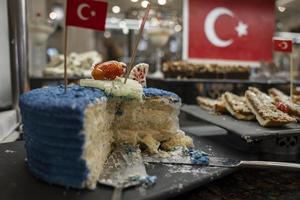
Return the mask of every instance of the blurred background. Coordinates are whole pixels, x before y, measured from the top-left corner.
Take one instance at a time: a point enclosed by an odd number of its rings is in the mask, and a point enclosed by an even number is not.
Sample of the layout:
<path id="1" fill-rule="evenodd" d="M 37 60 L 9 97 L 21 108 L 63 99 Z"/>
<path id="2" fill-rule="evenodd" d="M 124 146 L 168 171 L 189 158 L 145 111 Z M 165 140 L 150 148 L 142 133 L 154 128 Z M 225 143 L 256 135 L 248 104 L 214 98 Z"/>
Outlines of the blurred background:
<path id="1" fill-rule="evenodd" d="M 148 1 L 144 0 L 108 0 L 109 5 L 105 33 L 76 27 L 69 27 L 68 64 L 68 76 L 71 81 L 84 77 L 90 77 L 90 68 L 92 63 L 110 60 L 116 60 L 128 63 L 131 55 L 131 51 L 139 28 L 141 19 L 144 14 Z M 184 0 L 154 0 L 149 20 L 139 46 L 136 62 L 144 62 L 149 63 L 151 76 L 149 83 L 154 86 L 172 90 L 178 86 L 172 87 L 165 82 L 167 79 L 204 78 L 210 77 L 210 75 L 196 76 L 191 75 L 187 62 L 180 65 L 181 71 L 174 72 L 174 68 L 178 69 L 178 64 L 171 61 L 181 61 L 183 48 L 183 14 Z M 63 71 L 63 39 L 65 16 L 65 0 L 27 0 L 27 6 L 29 59 L 28 64 L 28 82 L 31 88 L 36 88 L 45 85 L 62 83 Z M 297 79 L 300 62 L 299 56 L 300 30 L 300 1 L 294 0 L 279 0 L 274 2 L 276 29 L 274 35 L 292 39 L 294 43 L 294 59 L 295 75 Z M 260 62 L 257 68 L 249 68 L 246 75 L 229 76 L 212 76 L 212 78 L 222 79 L 238 79 L 243 76 L 245 80 L 260 81 L 272 80 L 276 82 L 289 80 L 289 55 L 282 53 L 274 52 L 273 62 Z M 212 96 L 218 96 L 220 92 L 214 88 Z M 234 85 L 230 84 L 221 90 L 229 90 Z M 196 85 L 196 91 L 200 88 L 208 88 L 203 85 Z M 159 79 L 164 78 L 165 84 Z M 177 92 L 184 96 L 177 88 Z M 198 79 L 197 83 L 202 82 Z M 237 80 L 236 84 L 241 83 Z"/>
<path id="2" fill-rule="evenodd" d="M 279 52 L 273 52 L 273 59 L 269 61 L 258 61 L 254 66 L 238 62 L 234 64 L 222 63 L 194 63 L 183 59 L 184 49 L 183 41 L 186 39 L 184 33 L 184 0 L 153 0 L 149 19 L 138 47 L 136 63 L 144 62 L 150 64 L 150 74 L 147 80 L 148 86 L 170 90 L 182 97 L 183 103 L 196 104 L 196 95 L 201 95 L 216 98 L 225 91 L 232 91 L 241 95 L 249 85 L 258 87 L 264 91 L 271 87 L 276 87 L 288 93 L 290 77 L 290 58 L 288 54 Z M 3 83 L 0 87 L 0 111 L 12 110 L 10 117 L 18 121 L 16 112 L 19 95 L 29 90 L 45 86 L 63 84 L 63 60 L 65 20 L 65 0 L 0 0 L 1 4 L 0 21 L 1 28 L 0 39 L 0 45 L 3 46 L 0 57 L 1 71 L 0 77 Z M 68 75 L 69 83 L 76 83 L 82 78 L 90 78 L 90 69 L 93 64 L 110 60 L 116 60 L 128 63 L 141 20 L 148 4 L 148 0 L 107 0 L 109 6 L 106 22 L 106 31 L 102 32 L 74 27 L 69 27 L 68 49 Z M 294 44 L 293 59 L 296 92 L 300 92 L 297 87 L 300 83 L 300 0 L 270 0 L 275 12 L 275 30 L 274 35 L 293 40 Z M 232 0 L 232 2 L 243 4 L 243 2 Z M 265 27 L 266 31 L 272 27 Z M 199 12 L 203 12 L 200 7 Z"/>
<path id="3" fill-rule="evenodd" d="M 130 56 L 133 43 L 148 1 L 134 0 L 109 0 L 108 14 L 105 32 L 99 32 L 85 29 L 70 27 L 69 34 L 69 52 L 82 53 L 90 51 L 97 51 L 103 60 L 119 60 L 128 63 Z M 28 0 L 28 22 L 29 26 L 30 62 L 29 66 L 30 76 L 37 77 L 42 76 L 44 67 L 55 57 L 63 52 L 63 37 L 65 16 L 64 15 L 64 0 L 42 0 L 40 1 Z M 157 48 L 161 48 L 162 63 L 166 60 L 181 60 L 182 51 L 182 10 L 183 4 L 182 0 L 158 0 L 154 5 L 150 13 L 150 21 L 147 23 L 145 32 L 138 48 L 137 62 L 146 62 L 153 66 L 157 60 Z M 157 38 L 157 36 L 149 31 L 153 27 L 159 27 L 163 28 L 161 30 L 165 35 L 159 36 L 165 38 Z"/>

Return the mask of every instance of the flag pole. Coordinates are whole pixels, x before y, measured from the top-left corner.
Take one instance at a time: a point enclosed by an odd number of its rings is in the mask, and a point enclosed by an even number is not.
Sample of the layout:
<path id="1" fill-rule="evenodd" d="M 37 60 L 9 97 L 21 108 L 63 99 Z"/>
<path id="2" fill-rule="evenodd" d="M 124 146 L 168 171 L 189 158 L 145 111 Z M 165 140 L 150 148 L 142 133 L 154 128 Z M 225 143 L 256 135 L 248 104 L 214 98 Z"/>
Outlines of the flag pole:
<path id="1" fill-rule="evenodd" d="M 64 92 L 67 93 L 67 86 L 68 82 L 67 75 L 67 54 L 68 50 L 67 52 L 68 40 L 68 28 L 67 23 L 65 23 L 64 38 Z"/>
<path id="2" fill-rule="evenodd" d="M 143 18 L 139 31 L 135 44 L 132 54 L 131 58 L 130 63 L 126 71 L 125 78 L 124 84 L 125 83 L 126 85 L 127 80 L 132 69 L 134 64 L 137 51 L 140 40 L 142 36 L 144 30 L 145 24 L 149 15 L 151 4 L 150 2 L 149 2 L 146 9 L 146 12 Z"/>
<path id="3" fill-rule="evenodd" d="M 294 76 L 293 61 L 293 48 L 292 46 L 292 51 L 289 56 L 290 58 L 290 95 L 292 101 L 293 98 L 293 92 L 294 80 Z"/>

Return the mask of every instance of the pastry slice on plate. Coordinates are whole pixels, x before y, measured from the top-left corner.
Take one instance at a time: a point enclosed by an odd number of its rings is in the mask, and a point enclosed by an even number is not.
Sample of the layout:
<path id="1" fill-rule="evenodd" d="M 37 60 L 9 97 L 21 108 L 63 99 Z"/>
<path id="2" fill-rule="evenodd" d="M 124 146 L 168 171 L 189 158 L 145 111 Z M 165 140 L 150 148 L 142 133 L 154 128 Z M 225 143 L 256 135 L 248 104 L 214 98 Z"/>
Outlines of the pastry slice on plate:
<path id="1" fill-rule="evenodd" d="M 275 102 L 277 99 L 281 101 L 284 100 L 289 100 L 291 99 L 290 96 L 288 96 L 279 90 L 275 88 L 271 88 L 269 91 L 269 95 L 274 99 Z M 300 105 L 300 95 L 293 95 L 292 101 L 294 101 L 292 102 L 298 105 Z"/>
<path id="2" fill-rule="evenodd" d="M 245 92 L 246 102 L 251 111 L 255 114 L 256 118 L 260 124 L 261 126 L 268 127 L 282 126 L 291 123 L 296 122 L 296 118 L 292 117 L 278 109 L 277 108 L 273 103 L 273 101 L 270 96 L 262 92 L 256 88 L 251 87 Z"/>
<path id="3" fill-rule="evenodd" d="M 272 88 L 268 90 L 269 94 L 274 101 L 276 102 L 281 101 L 285 101 L 290 100 L 290 97 L 285 94 L 281 91 L 275 88 Z"/>
<path id="4" fill-rule="evenodd" d="M 230 92 L 225 92 L 222 96 L 223 101 L 225 104 L 226 108 L 230 114 L 234 116 L 236 118 L 242 120 L 253 120 L 256 118 L 246 104 L 245 98 L 243 97 L 238 96 Z"/>
<path id="5" fill-rule="evenodd" d="M 274 88 L 273 88 L 269 90 L 269 93 L 270 95 L 276 103 L 275 106 L 276 104 L 277 109 L 278 109 L 296 118 L 299 123 L 300 119 L 300 105 L 298 105 L 291 101 L 291 98 L 279 90 Z"/>
<path id="6" fill-rule="evenodd" d="M 292 99 L 294 103 L 300 105 L 300 95 L 294 95 Z"/>
<path id="7" fill-rule="evenodd" d="M 205 97 L 198 96 L 197 98 L 197 102 L 200 107 L 206 110 L 212 111 L 216 113 L 226 113 L 227 111 L 223 101 L 220 99 L 213 99 Z"/>
<path id="8" fill-rule="evenodd" d="M 249 87 L 248 90 L 251 91 L 255 94 L 259 96 L 261 101 L 262 101 L 267 104 L 271 103 L 272 104 L 274 103 L 273 99 L 268 95 L 265 93 L 264 93 L 257 88 L 255 87 Z"/>

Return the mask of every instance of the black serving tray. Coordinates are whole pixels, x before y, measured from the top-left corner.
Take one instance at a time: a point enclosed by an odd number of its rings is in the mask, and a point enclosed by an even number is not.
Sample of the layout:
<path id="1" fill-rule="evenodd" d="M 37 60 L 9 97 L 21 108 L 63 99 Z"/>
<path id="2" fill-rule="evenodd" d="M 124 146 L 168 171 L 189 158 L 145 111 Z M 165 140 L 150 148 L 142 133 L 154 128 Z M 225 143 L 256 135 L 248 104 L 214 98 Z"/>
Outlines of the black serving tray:
<path id="1" fill-rule="evenodd" d="M 26 155 L 23 141 L 6 144 L 0 144 L 0 199 L 18 200 L 20 199 L 41 200 L 39 199 L 48 200 L 74 200 L 78 199 L 83 200 L 92 200 L 111 199 L 112 188 L 99 185 L 95 191 L 68 189 L 54 185 L 50 185 L 32 176 L 28 170 L 25 161 Z M 214 180 L 218 179 L 235 171 L 235 169 L 210 167 L 199 167 L 166 165 L 162 165 L 146 164 L 148 175 L 157 175 L 157 182 L 153 187 L 146 189 L 139 187 L 128 189 L 124 191 L 122 199 L 134 200 L 145 199 L 163 199 L 170 198 L 198 187 Z M 192 124 L 186 123 L 190 125 L 182 128 L 187 132 L 197 130 L 197 136 L 193 136 L 195 146 L 214 156 L 234 158 L 237 159 L 255 159 L 253 155 L 248 155 L 227 146 L 215 139 L 216 135 L 226 136 L 225 130 L 213 125 L 204 125 L 199 128 Z"/>
<path id="2" fill-rule="evenodd" d="M 196 105 L 183 105 L 181 111 L 198 118 L 221 127 L 225 129 L 230 133 L 234 134 L 239 137 L 240 137 L 250 143 L 254 141 L 273 138 L 274 137 L 283 136 L 287 136 L 300 134 L 300 124 L 293 123 L 282 127 L 267 128 L 260 126 L 257 121 L 246 121 L 238 120 L 233 117 L 229 115 L 219 115 L 215 114 L 203 109 Z"/>

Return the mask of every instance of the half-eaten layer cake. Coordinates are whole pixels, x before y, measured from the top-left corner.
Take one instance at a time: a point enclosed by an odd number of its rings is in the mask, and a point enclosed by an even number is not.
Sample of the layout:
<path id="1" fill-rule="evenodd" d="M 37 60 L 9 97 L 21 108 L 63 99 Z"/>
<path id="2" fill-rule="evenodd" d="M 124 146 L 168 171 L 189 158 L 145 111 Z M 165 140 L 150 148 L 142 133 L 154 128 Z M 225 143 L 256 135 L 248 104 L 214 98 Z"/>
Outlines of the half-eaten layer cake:
<path id="1" fill-rule="evenodd" d="M 104 164 L 112 149 L 112 144 L 126 143 L 140 146 L 151 153 L 156 153 L 161 150 L 169 150 L 174 147 L 178 146 L 189 147 L 193 146 L 192 139 L 184 134 L 179 128 L 178 123 L 178 115 L 180 110 L 181 102 L 180 98 L 174 93 L 153 88 L 142 88 L 142 98 L 140 99 L 122 95 L 119 96 L 109 95 L 100 89 L 90 87 L 74 86 L 70 86 L 65 94 L 63 86 L 44 88 L 34 90 L 23 95 L 20 100 L 20 106 L 24 127 L 27 155 L 27 161 L 30 171 L 39 178 L 49 183 L 76 188 L 84 188 L 95 189 L 97 180 L 103 169 Z"/>

